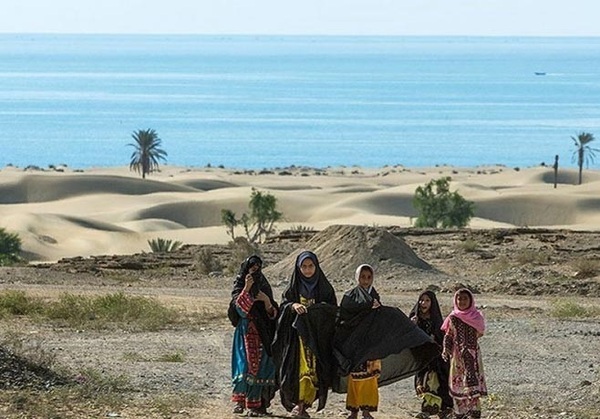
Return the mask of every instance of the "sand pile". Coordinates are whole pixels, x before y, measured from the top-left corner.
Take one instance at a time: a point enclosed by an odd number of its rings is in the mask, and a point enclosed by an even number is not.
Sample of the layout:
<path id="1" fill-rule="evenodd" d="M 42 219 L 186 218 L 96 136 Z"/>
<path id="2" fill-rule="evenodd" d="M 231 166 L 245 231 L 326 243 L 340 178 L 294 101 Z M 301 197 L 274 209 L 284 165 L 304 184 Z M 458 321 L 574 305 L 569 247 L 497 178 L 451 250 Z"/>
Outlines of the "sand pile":
<path id="1" fill-rule="evenodd" d="M 366 262 L 376 269 L 376 278 L 386 278 L 397 274 L 404 269 L 421 270 L 432 270 L 431 266 L 426 262 L 418 257 L 405 241 L 382 228 L 351 225 L 333 225 L 319 232 L 307 242 L 304 249 L 298 249 L 273 266 L 264 268 L 267 276 L 275 284 L 287 281 L 292 273 L 296 257 L 303 250 L 311 250 L 317 254 L 323 271 L 332 282 L 349 286 L 354 284 L 354 273 L 357 266 Z"/>

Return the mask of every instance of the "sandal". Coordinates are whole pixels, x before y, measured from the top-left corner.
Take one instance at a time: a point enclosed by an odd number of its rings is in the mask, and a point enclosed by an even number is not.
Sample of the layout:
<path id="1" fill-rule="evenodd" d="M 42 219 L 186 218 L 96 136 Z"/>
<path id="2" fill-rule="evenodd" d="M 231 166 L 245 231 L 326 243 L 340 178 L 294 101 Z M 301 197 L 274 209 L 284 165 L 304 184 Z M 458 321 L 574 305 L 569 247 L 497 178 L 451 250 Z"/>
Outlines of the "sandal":
<path id="1" fill-rule="evenodd" d="M 309 419 L 310 415 L 306 411 L 303 406 L 297 405 L 292 409 L 291 413 L 291 417 L 294 418 L 302 418 Z"/>
<path id="2" fill-rule="evenodd" d="M 244 410 L 245 406 L 243 403 L 239 402 L 240 403 L 237 403 L 233 409 L 232 413 L 235 414 L 240 414 L 244 413 Z"/>

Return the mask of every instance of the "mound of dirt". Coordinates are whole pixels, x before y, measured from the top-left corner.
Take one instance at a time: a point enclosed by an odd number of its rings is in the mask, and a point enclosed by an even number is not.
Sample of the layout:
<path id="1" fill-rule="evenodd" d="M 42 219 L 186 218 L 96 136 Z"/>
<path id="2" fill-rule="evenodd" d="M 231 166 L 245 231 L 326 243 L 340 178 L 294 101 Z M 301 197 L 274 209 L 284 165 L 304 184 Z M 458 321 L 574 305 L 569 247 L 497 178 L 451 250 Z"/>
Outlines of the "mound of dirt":
<path id="1" fill-rule="evenodd" d="M 21 358 L 4 347 L 0 346 L 0 390 L 24 388 L 41 389 L 47 389 L 54 386 L 67 384 L 68 380 L 64 377 L 44 366 L 34 364 L 25 359 Z"/>
<path id="2" fill-rule="evenodd" d="M 377 278 L 392 276 L 403 270 L 431 271 L 432 267 L 426 262 L 417 256 L 411 248 L 403 239 L 392 234 L 384 229 L 374 227 L 350 225 L 333 225 L 318 233 L 305 243 L 305 249 L 297 249 L 276 264 L 265 268 L 265 273 L 275 284 L 287 281 L 291 275 L 296 258 L 303 250 L 311 250 L 318 256 L 322 269 L 330 280 L 335 283 L 350 285 L 354 283 L 354 274 L 357 266 L 364 263 L 369 264 L 375 268 Z"/>

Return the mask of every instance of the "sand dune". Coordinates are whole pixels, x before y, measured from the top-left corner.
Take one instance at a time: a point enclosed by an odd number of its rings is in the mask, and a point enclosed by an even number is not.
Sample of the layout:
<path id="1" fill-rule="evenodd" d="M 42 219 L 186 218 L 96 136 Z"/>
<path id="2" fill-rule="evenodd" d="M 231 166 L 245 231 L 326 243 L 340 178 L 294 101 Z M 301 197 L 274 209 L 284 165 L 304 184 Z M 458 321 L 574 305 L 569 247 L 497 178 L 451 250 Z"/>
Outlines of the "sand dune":
<path id="1" fill-rule="evenodd" d="M 421 169 L 390 167 L 377 169 L 343 168 L 322 170 L 299 168 L 265 174 L 210 168 L 182 168 L 167 166 L 144 181 L 125 167 L 88 169 L 84 172 L 24 172 L 13 167 L 0 170 L 0 226 L 22 237 L 25 256 L 34 261 L 50 261 L 65 257 L 148 251 L 148 239 L 160 237 L 191 243 L 226 243 L 229 239 L 221 222 L 221 209 L 229 209 L 239 216 L 248 210 L 248 201 L 253 187 L 276 196 L 285 220 L 278 225 L 279 230 L 299 225 L 321 229 L 333 224 L 388 225 L 411 226 L 417 214 L 411 203 L 415 189 L 432 179 L 451 176 L 451 188 L 476 204 L 475 217 L 469 225 L 473 228 L 528 226 L 586 229 L 600 229 L 600 171 L 584 170 L 584 185 L 576 185 L 579 173 L 572 169 L 559 171 L 558 184 L 554 189 L 554 174 L 552 168 L 542 167 L 515 170 L 500 166 L 473 168 L 440 167 Z"/>

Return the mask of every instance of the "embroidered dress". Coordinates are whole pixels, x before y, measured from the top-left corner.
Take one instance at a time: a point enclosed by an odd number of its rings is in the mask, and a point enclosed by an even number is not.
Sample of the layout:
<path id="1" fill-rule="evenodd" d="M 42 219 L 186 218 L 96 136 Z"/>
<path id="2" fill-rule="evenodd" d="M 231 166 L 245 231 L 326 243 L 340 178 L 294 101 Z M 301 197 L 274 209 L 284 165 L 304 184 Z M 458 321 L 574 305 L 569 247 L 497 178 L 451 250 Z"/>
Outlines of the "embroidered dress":
<path id="1" fill-rule="evenodd" d="M 272 360 L 270 348 L 276 324 L 275 318 L 278 312 L 278 306 L 274 300 L 272 290 L 268 281 L 262 273 L 262 260 L 257 255 L 251 255 L 241 264 L 239 272 L 234 281 L 230 302 L 227 314 L 232 324 L 235 328 L 232 349 L 232 384 L 233 388 L 231 400 L 235 403 L 234 413 L 243 413 L 244 409 L 250 409 L 249 415 L 265 414 L 277 390 L 275 365 Z M 245 283 L 250 280 L 254 283 L 248 288 Z M 269 301 L 265 302 L 265 296 Z"/>
<path id="2" fill-rule="evenodd" d="M 451 325 L 446 335 L 446 347 L 451 354 L 450 373 L 450 392 L 452 397 L 463 399 L 488 395 L 483 372 L 483 368 L 481 360 L 481 354 L 477 340 L 477 334 L 476 330 L 456 317 L 452 317 L 450 324 Z"/>
<path id="3" fill-rule="evenodd" d="M 482 314 L 476 307 L 473 292 L 463 287 L 455 293 L 453 301 L 453 309 L 443 322 L 441 330 L 445 332 L 443 356 L 450 359 L 449 390 L 454 402 L 454 408 L 455 418 L 460 419 L 468 417 L 473 418 L 481 418 L 481 412 L 480 397 L 488 394 L 484 376 L 480 348 L 478 342 L 479 337 L 485 334 L 485 320 Z"/>
<path id="4" fill-rule="evenodd" d="M 352 412 L 364 411 L 373 412 L 377 411 L 379 400 L 378 381 L 381 371 L 381 360 L 375 360 L 373 361 L 367 361 L 363 364 L 357 370 L 350 373 L 348 380 L 348 385 L 346 403 L 346 409 Z"/>
<path id="5" fill-rule="evenodd" d="M 245 403 L 246 408 L 250 409 L 262 407 L 264 402 L 270 401 L 275 390 L 275 366 L 271 358 L 265 351 L 255 320 L 250 312 L 255 301 L 249 293 L 242 291 L 236 301 L 236 308 L 240 317 L 239 322 L 234 333 L 232 364 L 232 380 L 233 388 L 232 401 Z"/>

